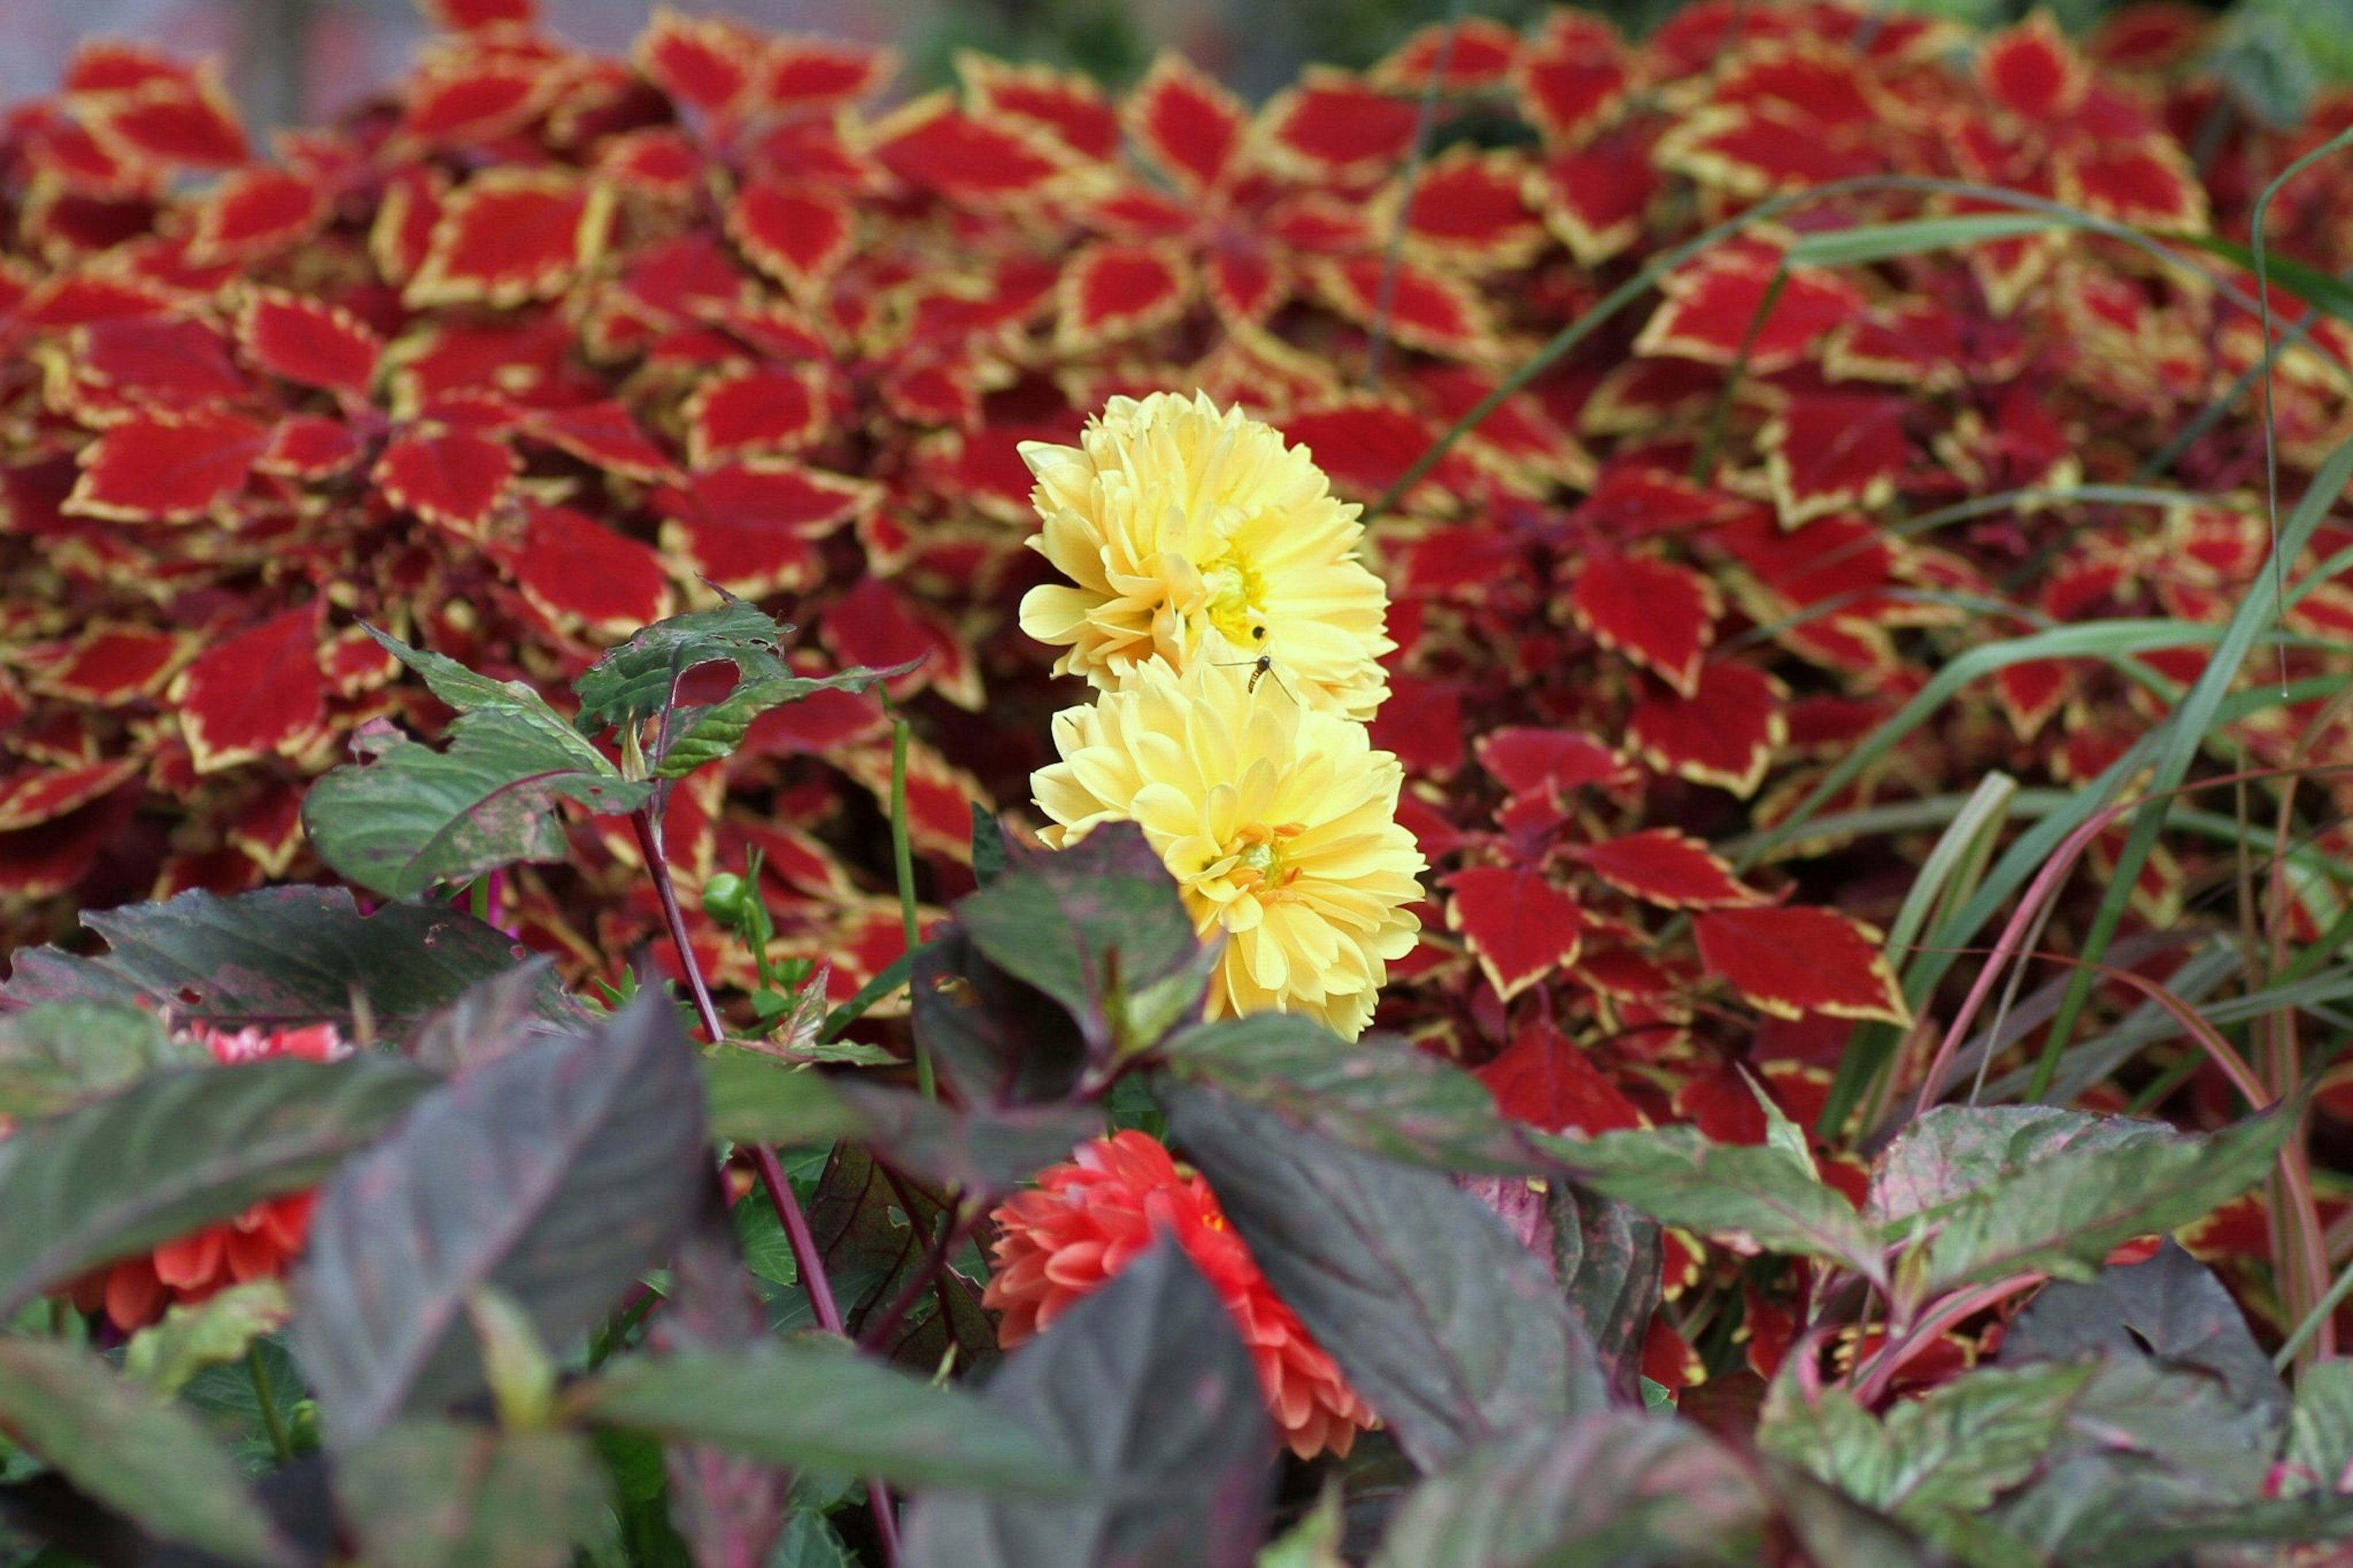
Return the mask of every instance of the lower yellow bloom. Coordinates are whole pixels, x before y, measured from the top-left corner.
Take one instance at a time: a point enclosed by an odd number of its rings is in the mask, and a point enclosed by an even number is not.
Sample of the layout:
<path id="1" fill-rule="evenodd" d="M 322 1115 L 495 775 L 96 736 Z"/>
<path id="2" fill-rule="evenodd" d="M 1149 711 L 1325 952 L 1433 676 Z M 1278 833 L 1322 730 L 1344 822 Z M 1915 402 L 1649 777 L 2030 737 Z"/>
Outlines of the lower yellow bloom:
<path id="1" fill-rule="evenodd" d="M 1057 715 L 1052 731 L 1062 760 L 1033 775 L 1037 804 L 1055 823 L 1042 836 L 1058 848 L 1105 821 L 1134 820 L 1179 883 L 1198 931 L 1226 932 L 1225 955 L 1208 1003 L 1210 1017 L 1274 1010 L 1306 1014 L 1352 1039 L 1368 1025 L 1388 963 L 1412 950 L 1420 923 L 1405 907 L 1419 899 L 1424 861 L 1410 833 L 1394 820 L 1403 769 L 1394 754 L 1373 749 L 1363 724 L 1301 704 L 1273 683 L 1252 681 L 1250 668 L 1197 662 L 1180 675 L 1157 659 L 1140 668 L 1132 686 Z"/>

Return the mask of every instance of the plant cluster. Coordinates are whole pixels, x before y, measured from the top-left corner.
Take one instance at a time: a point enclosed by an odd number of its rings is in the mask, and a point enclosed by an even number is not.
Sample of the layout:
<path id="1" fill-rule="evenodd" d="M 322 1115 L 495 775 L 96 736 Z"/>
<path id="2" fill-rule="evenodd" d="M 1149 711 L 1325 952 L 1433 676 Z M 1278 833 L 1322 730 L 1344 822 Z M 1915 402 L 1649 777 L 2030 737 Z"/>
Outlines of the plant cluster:
<path id="1" fill-rule="evenodd" d="M 169 1542 L 242 1561 L 597 1561 L 1247 1562 L 1305 1563 L 2211 1561 L 2342 1533 L 2353 1386 L 2340 1376 L 2347 970 L 2353 321 L 2337 99 L 2285 131 L 2242 112 L 2179 8 L 2128 8 L 2080 46 L 2040 18 L 1988 37 L 1873 7 L 1700 0 L 1638 44 L 1583 13 L 1430 29 L 1363 73 L 1314 68 L 1257 110 L 1175 56 L 1118 98 L 1072 74 L 967 57 L 956 89 L 885 107 L 887 57 L 661 12 L 624 61 L 554 40 L 522 0 L 433 0 L 446 33 L 395 92 L 259 157 L 209 71 L 125 45 L 85 49 L 58 93 L 0 121 L 0 1518 L 102 1562 Z M 249 1491 L 187 1405 L 275 1467 Z M 1035 795 L 1043 849 L 994 808 Z"/>

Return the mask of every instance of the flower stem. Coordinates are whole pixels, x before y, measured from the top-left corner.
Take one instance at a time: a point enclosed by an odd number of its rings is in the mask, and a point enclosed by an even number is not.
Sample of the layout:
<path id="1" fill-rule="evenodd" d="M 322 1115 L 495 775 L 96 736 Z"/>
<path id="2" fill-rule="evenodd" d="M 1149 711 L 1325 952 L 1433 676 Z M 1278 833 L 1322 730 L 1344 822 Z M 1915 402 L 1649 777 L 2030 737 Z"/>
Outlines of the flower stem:
<path id="1" fill-rule="evenodd" d="M 904 946 L 907 952 L 913 954 L 919 943 L 919 923 L 913 878 L 906 797 L 909 726 L 904 718 L 892 715 L 891 824 L 895 870 L 902 911 Z M 927 1044 L 919 1034 L 913 1044 L 918 1089 L 925 1100 L 936 1100 L 937 1093 L 934 1068 Z"/>
<path id="2" fill-rule="evenodd" d="M 246 1357 L 247 1366 L 266 1429 L 275 1455 L 280 1464 L 291 1463 L 294 1458 L 291 1444 L 275 1399 L 271 1382 L 258 1343 L 248 1344 Z"/>
<path id="3" fill-rule="evenodd" d="M 831 1290 L 822 1257 L 797 1197 L 783 1173 L 773 1145 L 752 1144 L 755 1167 L 783 1226 L 818 1322 L 828 1333 L 845 1335 L 844 1320 Z M 631 814 L 631 821 L 706 1035 L 715 1044 L 724 1041 L 726 1034 L 696 958 L 650 808 L 641 808 Z M 894 1505 L 890 1490 L 880 1479 L 869 1478 L 869 1498 L 886 1568 L 897 1568 L 899 1552 Z"/>

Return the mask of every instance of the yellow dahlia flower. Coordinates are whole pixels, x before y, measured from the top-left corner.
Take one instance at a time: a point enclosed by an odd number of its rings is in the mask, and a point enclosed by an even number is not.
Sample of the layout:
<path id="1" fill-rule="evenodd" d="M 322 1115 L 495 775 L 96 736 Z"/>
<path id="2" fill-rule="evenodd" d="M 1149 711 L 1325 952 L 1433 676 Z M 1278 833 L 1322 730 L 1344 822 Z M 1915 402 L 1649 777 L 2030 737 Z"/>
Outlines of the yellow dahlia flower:
<path id="1" fill-rule="evenodd" d="M 1405 907 L 1418 899 L 1424 861 L 1410 833 L 1393 819 L 1403 773 L 1394 754 L 1372 749 L 1366 727 L 1332 712 L 1305 708 L 1239 668 L 1199 662 L 1179 674 L 1157 660 L 1140 668 L 1131 686 L 1056 715 L 1053 734 L 1062 760 L 1032 776 L 1037 804 L 1054 823 L 1042 836 L 1058 848 L 1105 821 L 1135 820 L 1177 881 L 1200 933 L 1221 928 L 1228 940 L 1208 1005 L 1210 1017 L 1274 1010 L 1307 1014 L 1352 1039 L 1368 1024 L 1387 964 L 1412 949 L 1420 924 Z"/>
<path id="2" fill-rule="evenodd" d="M 1358 505 L 1339 501 L 1305 447 L 1287 446 L 1278 431 L 1208 398 L 1162 393 L 1140 400 L 1115 396 L 1086 427 L 1076 448 L 1025 442 L 1018 450 L 1037 479 L 1032 499 L 1045 526 L 1028 542 L 1071 582 L 1032 588 L 1021 603 L 1020 626 L 1032 638 L 1064 648 L 1054 671 L 1082 676 L 1102 690 L 1121 689 L 1155 657 L 1180 670 L 1201 659 L 1253 663 L 1261 658 L 1301 702 L 1367 720 L 1388 693 L 1378 658 L 1396 646 L 1385 634 L 1386 586 L 1354 554 L 1363 532 Z"/>

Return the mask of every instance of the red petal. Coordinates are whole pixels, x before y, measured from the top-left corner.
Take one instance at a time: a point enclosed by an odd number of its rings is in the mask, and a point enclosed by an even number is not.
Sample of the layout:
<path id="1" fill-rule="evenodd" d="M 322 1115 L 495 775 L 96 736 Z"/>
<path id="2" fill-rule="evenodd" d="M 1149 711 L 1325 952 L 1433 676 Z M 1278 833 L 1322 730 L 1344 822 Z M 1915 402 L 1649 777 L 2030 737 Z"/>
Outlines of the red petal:
<path id="1" fill-rule="evenodd" d="M 1447 911 L 1449 928 L 1463 934 L 1497 994 L 1506 1000 L 1577 957 L 1585 923 L 1577 903 L 1534 869 L 1483 866 L 1457 872 L 1441 880 L 1451 894 Z"/>
<path id="2" fill-rule="evenodd" d="M 1831 910 L 1809 906 L 1714 910 L 1694 916 L 1694 930 L 1702 961 L 1709 975 L 1725 980 L 1752 1004 L 1778 1016 L 1793 1017 L 1807 1011 L 1843 1017 L 1881 1019 L 1903 1027 L 1911 1021 L 1894 974 L 1879 949 L 1875 934 Z"/>
<path id="3" fill-rule="evenodd" d="M 325 689 L 318 658 L 323 601 L 313 601 L 212 647 L 190 666 L 176 694 L 182 730 L 199 773 L 216 772 L 273 752 L 290 755 L 310 748 L 323 731 L 326 721 Z"/>
<path id="4" fill-rule="evenodd" d="M 1720 660 L 1704 666 L 1693 696 L 1672 695 L 1645 700 L 1636 706 L 1628 723 L 1628 740 L 1655 769 L 1722 787 L 1744 798 L 1755 792 L 1785 733 L 1780 689 L 1770 677 L 1748 666 Z"/>

